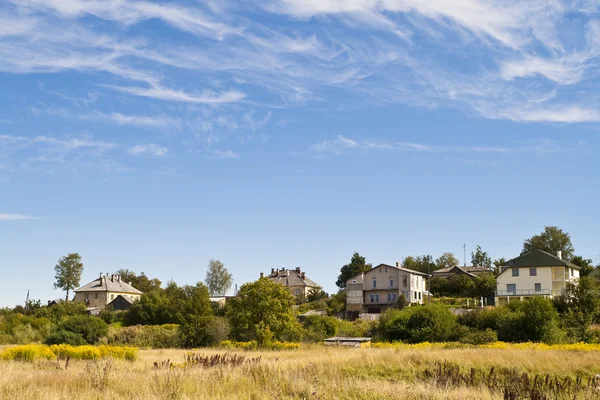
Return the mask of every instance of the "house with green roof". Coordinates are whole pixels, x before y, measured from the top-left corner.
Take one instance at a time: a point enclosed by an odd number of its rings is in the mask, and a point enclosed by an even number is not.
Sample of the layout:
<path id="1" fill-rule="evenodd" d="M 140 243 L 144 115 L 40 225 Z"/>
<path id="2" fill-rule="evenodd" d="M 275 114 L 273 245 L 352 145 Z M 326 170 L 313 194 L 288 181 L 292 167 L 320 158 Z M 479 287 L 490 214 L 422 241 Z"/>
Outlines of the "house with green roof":
<path id="1" fill-rule="evenodd" d="M 562 258 L 561 251 L 554 255 L 541 250 L 535 250 L 508 261 L 501 265 L 501 271 L 497 278 L 497 289 L 495 293 L 495 305 L 507 304 L 511 301 L 518 301 L 534 297 L 552 298 L 561 294 L 568 283 L 576 283 L 580 275 L 580 267 Z"/>

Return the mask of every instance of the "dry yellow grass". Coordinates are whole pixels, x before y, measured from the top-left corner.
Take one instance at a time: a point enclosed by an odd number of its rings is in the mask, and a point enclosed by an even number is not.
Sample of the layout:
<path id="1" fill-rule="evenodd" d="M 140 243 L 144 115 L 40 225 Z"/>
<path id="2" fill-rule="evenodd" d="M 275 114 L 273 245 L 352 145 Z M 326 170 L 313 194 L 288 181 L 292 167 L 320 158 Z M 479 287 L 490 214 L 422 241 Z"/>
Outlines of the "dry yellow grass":
<path id="1" fill-rule="evenodd" d="M 71 361 L 68 369 L 64 370 L 64 361 L 42 361 L 31 363 L 0 361 L 0 399 L 45 399 L 50 400 L 71 399 L 236 399 L 502 399 L 502 393 L 490 393 L 485 387 L 437 387 L 417 379 L 422 370 L 438 361 L 454 362 L 466 368 L 474 367 L 486 370 L 493 366 L 497 369 L 514 368 L 522 372 L 556 374 L 560 376 L 573 376 L 576 372 L 590 377 L 600 372 L 597 352 L 507 349 L 356 349 L 316 347 L 295 351 L 237 352 L 247 357 L 262 357 L 261 363 L 237 367 L 221 366 L 212 368 L 180 367 L 155 370 L 152 364 L 169 359 L 176 364 L 183 364 L 185 351 L 181 350 L 140 350 L 139 359 L 133 362 L 123 360 Z M 202 349 L 197 352 L 209 355 L 223 353 L 223 349 Z"/>

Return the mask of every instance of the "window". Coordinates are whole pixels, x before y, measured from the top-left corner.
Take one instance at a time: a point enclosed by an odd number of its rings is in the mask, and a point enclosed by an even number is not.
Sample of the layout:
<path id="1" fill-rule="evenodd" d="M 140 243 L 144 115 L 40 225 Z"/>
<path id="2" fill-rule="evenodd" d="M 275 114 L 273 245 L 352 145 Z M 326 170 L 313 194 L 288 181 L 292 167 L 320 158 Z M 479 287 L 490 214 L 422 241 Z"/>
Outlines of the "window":
<path id="1" fill-rule="evenodd" d="M 422 298 L 422 293 L 420 292 L 419 291 L 418 296 L 419 300 L 423 299 Z"/>
<path id="2" fill-rule="evenodd" d="M 387 265 L 385 268 L 385 273 L 387 273 Z"/>
<path id="3" fill-rule="evenodd" d="M 541 292 L 541 283 L 536 283 L 534 284 L 535 286 L 535 292 Z"/>
<path id="4" fill-rule="evenodd" d="M 519 275 L 519 268 L 512 268 L 512 276 L 514 277 L 518 277 Z"/>
<path id="5" fill-rule="evenodd" d="M 402 278 L 403 283 L 403 287 L 406 288 L 407 286 L 407 284 L 408 280 L 406 275 L 405 274 Z"/>
<path id="6" fill-rule="evenodd" d="M 379 303 L 379 293 L 376 293 L 375 296 L 375 302 L 378 303 Z"/>
<path id="7" fill-rule="evenodd" d="M 507 292 L 510 294 L 516 294 L 516 284 L 507 284 L 506 287 Z"/>
<path id="8" fill-rule="evenodd" d="M 377 284 L 376 279 L 373 279 L 372 284 L 373 286 L 371 287 L 376 288 L 377 286 Z"/>
<path id="9" fill-rule="evenodd" d="M 415 290 L 414 295 L 414 299 L 417 300 L 417 293 Z"/>
<path id="10" fill-rule="evenodd" d="M 390 282 L 390 288 L 393 288 L 394 286 L 394 281 L 391 277 Z"/>
<path id="11" fill-rule="evenodd" d="M 295 295 L 298 296 L 300 295 L 300 290 L 301 289 L 297 288 L 295 290 Z"/>
<path id="12" fill-rule="evenodd" d="M 356 280 L 352 280 L 352 284 L 356 284 Z"/>
<path id="13" fill-rule="evenodd" d="M 537 276 L 537 268 L 533 267 L 530 267 L 529 270 L 529 275 L 532 276 Z"/>
<path id="14" fill-rule="evenodd" d="M 372 304 L 375 300 L 375 296 L 372 292 L 370 295 L 370 300 Z"/>
<path id="15" fill-rule="evenodd" d="M 111 300 L 114 300 L 115 296 L 114 294 L 111 294 Z"/>
<path id="16" fill-rule="evenodd" d="M 396 293 L 388 293 L 388 303 L 392 303 L 396 301 L 397 297 Z"/>

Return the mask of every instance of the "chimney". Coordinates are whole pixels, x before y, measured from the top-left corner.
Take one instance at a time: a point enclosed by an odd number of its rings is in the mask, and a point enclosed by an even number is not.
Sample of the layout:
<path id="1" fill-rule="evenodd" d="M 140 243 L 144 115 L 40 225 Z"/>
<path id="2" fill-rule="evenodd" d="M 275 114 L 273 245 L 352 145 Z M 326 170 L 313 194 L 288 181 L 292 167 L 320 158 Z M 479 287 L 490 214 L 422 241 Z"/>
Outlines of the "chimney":
<path id="1" fill-rule="evenodd" d="M 301 272 L 301 279 L 303 279 L 303 281 L 306 277 L 306 273 L 305 272 Z"/>
<path id="2" fill-rule="evenodd" d="M 288 277 L 289 277 L 289 270 L 285 270 L 285 276 Z"/>
<path id="3" fill-rule="evenodd" d="M 271 274 L 273 274 L 275 272 L 275 268 L 272 268 L 271 270 Z"/>
<path id="4" fill-rule="evenodd" d="M 299 275 L 301 272 L 301 268 L 300 267 L 296 267 L 295 270 Z"/>
<path id="5" fill-rule="evenodd" d="M 401 266 L 401 262 L 396 262 L 396 267 L 400 268 Z"/>
<path id="6" fill-rule="evenodd" d="M 261 279 L 264 278 L 264 273 L 262 272 L 261 271 L 260 276 Z"/>
<path id="7" fill-rule="evenodd" d="M 556 255 L 558 255 L 556 256 L 560 259 L 562 259 L 562 251 L 560 250 L 558 250 Z"/>
<path id="8" fill-rule="evenodd" d="M 104 278 L 104 274 L 102 273 L 100 273 L 100 279 Z"/>

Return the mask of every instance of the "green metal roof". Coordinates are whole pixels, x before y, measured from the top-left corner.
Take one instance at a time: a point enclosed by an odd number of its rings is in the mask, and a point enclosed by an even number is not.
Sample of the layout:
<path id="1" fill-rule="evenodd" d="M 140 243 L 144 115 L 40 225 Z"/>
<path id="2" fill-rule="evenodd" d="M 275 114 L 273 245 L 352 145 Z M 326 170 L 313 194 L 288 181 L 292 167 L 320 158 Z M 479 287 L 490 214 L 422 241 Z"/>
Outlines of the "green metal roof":
<path id="1" fill-rule="evenodd" d="M 563 266 L 578 269 L 580 269 L 580 267 L 556 256 L 541 250 L 536 249 L 519 257 L 512 259 L 501 265 L 504 267 L 533 267 L 556 266 Z"/>

